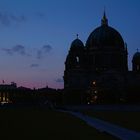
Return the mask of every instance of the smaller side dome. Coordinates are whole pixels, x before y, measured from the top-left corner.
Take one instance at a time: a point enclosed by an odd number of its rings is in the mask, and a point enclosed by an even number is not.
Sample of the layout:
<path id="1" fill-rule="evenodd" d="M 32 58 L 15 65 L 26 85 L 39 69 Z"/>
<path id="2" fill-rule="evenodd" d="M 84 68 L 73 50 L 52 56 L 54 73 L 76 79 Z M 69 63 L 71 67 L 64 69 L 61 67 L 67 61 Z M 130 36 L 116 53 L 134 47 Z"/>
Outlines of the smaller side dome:
<path id="1" fill-rule="evenodd" d="M 140 64 L 140 52 L 136 52 L 133 57 L 132 61 L 135 62 L 139 62 Z"/>
<path id="2" fill-rule="evenodd" d="M 82 41 L 78 38 L 78 34 L 77 36 L 77 40 L 76 38 L 71 44 L 70 50 L 80 50 L 78 49 L 83 50 L 84 49 L 84 45 Z"/>
<path id="3" fill-rule="evenodd" d="M 138 49 L 137 51 L 134 55 L 132 61 L 132 67 L 133 71 L 138 72 L 140 72 L 140 52 L 138 52 Z"/>

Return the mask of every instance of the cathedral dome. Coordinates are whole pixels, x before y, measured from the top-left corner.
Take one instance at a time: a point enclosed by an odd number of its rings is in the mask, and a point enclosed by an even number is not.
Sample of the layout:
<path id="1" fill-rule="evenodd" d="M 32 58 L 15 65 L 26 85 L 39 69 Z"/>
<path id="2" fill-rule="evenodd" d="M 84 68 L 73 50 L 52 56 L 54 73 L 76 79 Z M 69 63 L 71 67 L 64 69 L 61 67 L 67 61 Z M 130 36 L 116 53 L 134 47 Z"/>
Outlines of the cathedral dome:
<path id="1" fill-rule="evenodd" d="M 86 45 L 88 48 L 99 47 L 120 47 L 124 48 L 124 43 L 123 39 L 118 31 L 117 31 L 113 28 L 109 26 L 108 25 L 108 21 L 106 17 L 105 12 L 104 15 L 102 19 L 102 25 L 94 30 L 89 36 L 87 40 Z"/>
<path id="2" fill-rule="evenodd" d="M 78 34 L 77 36 L 77 40 L 76 38 L 71 44 L 70 50 L 80 50 L 78 49 L 82 50 L 81 49 L 83 50 L 84 49 L 84 45 L 82 41 L 78 38 Z"/>

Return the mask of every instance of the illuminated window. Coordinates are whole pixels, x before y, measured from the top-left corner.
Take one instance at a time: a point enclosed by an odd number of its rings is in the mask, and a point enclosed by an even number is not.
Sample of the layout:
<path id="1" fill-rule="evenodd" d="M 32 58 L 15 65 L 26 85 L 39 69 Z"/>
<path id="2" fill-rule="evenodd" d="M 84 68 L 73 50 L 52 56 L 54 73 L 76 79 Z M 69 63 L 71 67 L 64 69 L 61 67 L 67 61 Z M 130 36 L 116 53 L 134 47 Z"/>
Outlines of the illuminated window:
<path id="1" fill-rule="evenodd" d="M 2 96 L 0 92 L 0 103 L 2 99 L 1 95 Z"/>
<path id="2" fill-rule="evenodd" d="M 76 62 L 79 63 L 79 58 L 80 57 L 76 56 Z"/>
<path id="3" fill-rule="evenodd" d="M 96 101 L 98 97 L 96 96 L 94 98 Z"/>
<path id="4" fill-rule="evenodd" d="M 136 68 L 138 71 L 140 68 L 138 64 Z"/>
<path id="5" fill-rule="evenodd" d="M 95 94 L 96 93 L 99 91 L 95 90 Z"/>
<path id="6" fill-rule="evenodd" d="M 93 85 L 96 85 L 96 81 L 93 81 Z"/>

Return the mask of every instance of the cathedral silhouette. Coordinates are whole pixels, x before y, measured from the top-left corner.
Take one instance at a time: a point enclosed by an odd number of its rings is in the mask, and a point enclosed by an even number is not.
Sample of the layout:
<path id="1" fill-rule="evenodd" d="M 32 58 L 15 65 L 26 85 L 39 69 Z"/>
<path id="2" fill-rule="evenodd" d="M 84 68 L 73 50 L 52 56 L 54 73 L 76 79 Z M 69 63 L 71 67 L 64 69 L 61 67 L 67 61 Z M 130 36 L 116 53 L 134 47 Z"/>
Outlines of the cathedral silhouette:
<path id="1" fill-rule="evenodd" d="M 101 20 L 101 26 L 97 27 L 89 36 L 85 44 L 79 39 L 78 34 L 76 39 L 72 42 L 65 62 L 64 79 L 64 89 L 65 101 L 72 104 L 75 103 L 81 103 L 79 104 L 85 103 L 92 104 L 100 102 L 101 103 L 107 102 L 112 103 L 118 103 L 129 102 L 130 99 L 139 97 L 140 75 L 140 54 L 138 51 L 134 54 L 132 62 L 132 71 L 128 71 L 128 56 L 127 45 L 124 41 L 120 33 L 115 29 L 109 26 L 105 11 Z M 135 99 L 134 102 L 138 99 Z"/>

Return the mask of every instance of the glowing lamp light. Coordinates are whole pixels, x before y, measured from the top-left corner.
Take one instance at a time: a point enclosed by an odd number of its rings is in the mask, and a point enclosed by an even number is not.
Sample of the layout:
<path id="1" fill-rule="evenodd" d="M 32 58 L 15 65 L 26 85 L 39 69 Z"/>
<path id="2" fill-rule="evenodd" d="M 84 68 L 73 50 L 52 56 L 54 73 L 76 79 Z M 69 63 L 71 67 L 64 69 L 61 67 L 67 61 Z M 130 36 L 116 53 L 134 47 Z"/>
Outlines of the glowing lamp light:
<path id="1" fill-rule="evenodd" d="M 96 81 L 93 81 L 93 85 L 96 85 Z"/>
<path id="2" fill-rule="evenodd" d="M 99 91 L 95 90 L 95 94 L 96 93 Z"/>

